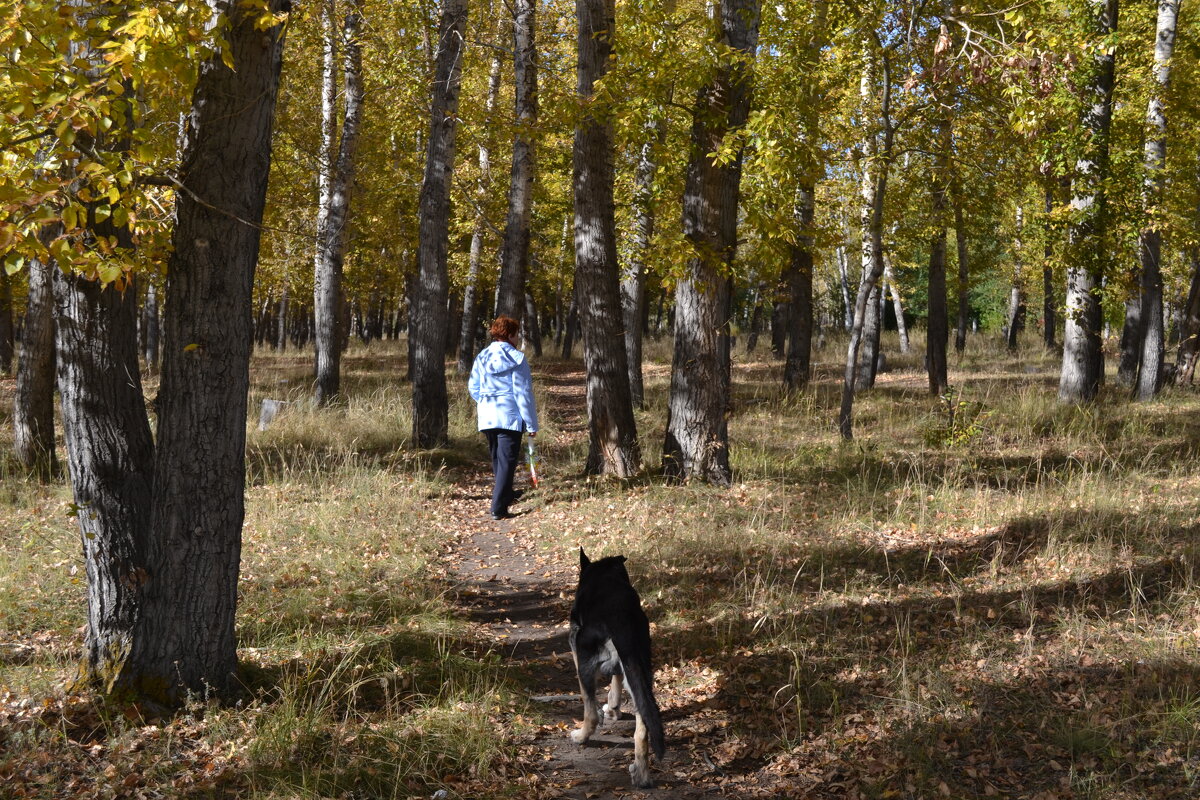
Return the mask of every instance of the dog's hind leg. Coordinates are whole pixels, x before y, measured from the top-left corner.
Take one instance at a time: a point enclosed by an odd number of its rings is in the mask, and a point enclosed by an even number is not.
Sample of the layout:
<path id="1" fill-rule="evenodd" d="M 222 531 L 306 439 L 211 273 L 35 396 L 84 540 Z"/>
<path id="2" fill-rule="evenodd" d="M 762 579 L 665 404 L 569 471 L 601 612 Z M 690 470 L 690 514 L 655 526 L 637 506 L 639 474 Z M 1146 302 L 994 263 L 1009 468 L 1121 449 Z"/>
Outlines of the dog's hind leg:
<path id="1" fill-rule="evenodd" d="M 606 722 L 614 722 L 620 718 L 620 710 L 622 699 L 623 683 L 622 674 L 619 672 L 614 672 L 608 691 L 607 702 L 601 709 L 604 718 Z"/>
<path id="2" fill-rule="evenodd" d="M 571 733 L 571 740 L 578 744 L 583 744 L 588 741 L 596 729 L 599 719 L 595 697 L 595 685 L 596 671 L 594 662 L 591 658 L 581 660 L 578 654 L 573 652 L 584 706 L 584 716 L 581 726 Z"/>
<path id="3" fill-rule="evenodd" d="M 648 763 L 648 736 L 647 729 L 640 713 L 635 713 L 635 720 L 636 724 L 634 736 L 634 762 L 629 766 L 633 787 L 638 788 L 652 788 L 654 784 L 651 778 Z"/>

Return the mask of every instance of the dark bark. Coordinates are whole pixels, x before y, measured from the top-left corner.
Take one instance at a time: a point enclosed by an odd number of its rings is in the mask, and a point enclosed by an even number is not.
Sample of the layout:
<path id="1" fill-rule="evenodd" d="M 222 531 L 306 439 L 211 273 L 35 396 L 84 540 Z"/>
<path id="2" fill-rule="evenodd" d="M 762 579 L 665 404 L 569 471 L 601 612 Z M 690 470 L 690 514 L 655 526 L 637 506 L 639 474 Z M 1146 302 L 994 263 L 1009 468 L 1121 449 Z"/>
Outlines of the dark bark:
<path id="1" fill-rule="evenodd" d="M 475 340 L 479 317 L 478 291 L 485 235 L 488 226 L 484 210 L 484 204 L 491 184 L 490 149 L 486 139 L 481 139 L 478 149 L 479 186 L 476 192 L 476 216 L 473 228 L 468 259 L 468 273 L 463 292 L 463 303 L 457 362 L 458 374 L 469 373 L 476 354 Z M 498 98 L 501 80 L 501 62 L 499 51 L 494 51 L 491 61 L 487 96 L 485 108 L 486 115 L 490 118 Z"/>
<path id="2" fill-rule="evenodd" d="M 770 324 L 771 328 L 771 350 L 773 357 L 786 358 L 789 327 L 789 316 L 791 309 L 791 302 L 786 299 L 780 299 L 781 295 L 786 296 L 788 289 L 785 279 L 777 289 L 775 298 L 772 307 Z"/>
<path id="3" fill-rule="evenodd" d="M 344 115 L 340 140 L 328 179 L 328 191 L 323 193 L 318 230 L 317 256 L 314 304 L 317 320 L 315 399 L 318 405 L 328 405 L 340 392 L 340 357 L 348 341 L 348 315 L 344 316 L 342 281 L 345 254 L 347 247 L 351 200 L 355 181 L 357 151 L 363 99 L 360 29 L 361 23 L 361 0 L 355 0 L 346 16 L 343 28 Z M 327 60 L 325 81 L 328 88 L 330 66 Z M 324 155 L 333 156 L 331 147 Z M 326 36 L 333 36 L 332 30 L 326 30 Z"/>
<path id="4" fill-rule="evenodd" d="M 59 271 L 57 265 L 31 261 L 25 266 L 28 271 L 28 293 L 17 368 L 13 419 L 16 458 L 25 468 L 45 482 L 57 477 L 59 467 L 55 449 L 54 410 L 55 376 L 56 367 L 54 306 L 52 275 Z"/>
<path id="5" fill-rule="evenodd" d="M 285 284 L 282 291 L 278 306 L 278 311 L 276 337 L 276 349 L 281 352 L 285 351 L 288 338 L 288 333 L 289 315 L 291 311 L 289 302 L 290 298 L 289 287 Z"/>
<path id="6" fill-rule="evenodd" d="M 540 358 L 543 354 L 542 335 L 536 303 L 531 293 L 527 292 L 525 296 L 525 315 L 522 325 L 522 336 L 533 348 L 534 356 Z"/>
<path id="7" fill-rule="evenodd" d="M 752 307 L 748 330 L 746 349 L 746 354 L 752 354 L 756 348 L 761 329 L 763 312 L 762 291 L 762 286 L 754 290 L 751 302 Z"/>
<path id="8" fill-rule="evenodd" d="M 1175 43 L 1179 0 L 1159 0 L 1154 61 L 1154 90 L 1148 105 L 1146 117 L 1147 136 L 1144 153 L 1145 178 L 1143 188 L 1144 207 L 1152 221 L 1139 234 L 1139 246 L 1142 274 L 1142 336 L 1136 396 L 1141 401 L 1152 399 L 1162 387 L 1164 354 L 1163 285 L 1160 262 L 1162 237 L 1156 218 L 1161 215 L 1160 207 L 1165 184 L 1164 170 L 1167 146 L 1167 123 L 1163 101 L 1169 86 L 1169 71 Z"/>
<path id="9" fill-rule="evenodd" d="M 1180 340 L 1176 371 L 1176 379 L 1179 385 L 1187 385 L 1192 382 L 1198 354 L 1200 354 L 1200 248 L 1193 246 L 1190 250 L 1191 276 L 1186 304 L 1183 310 L 1180 334 Z"/>
<path id="10" fill-rule="evenodd" d="M 538 64 L 535 35 L 536 0 L 514 0 L 514 67 L 516 134 L 514 138 L 507 218 L 502 253 L 496 312 L 520 320 L 523 312 L 526 275 L 529 257 L 530 225 L 535 159 L 533 132 L 538 116 L 537 71 Z"/>
<path id="11" fill-rule="evenodd" d="M 15 344 L 11 279 L 4 264 L 0 262 L 0 371 L 7 376 L 12 373 Z"/>
<path id="12" fill-rule="evenodd" d="M 1120 386 L 1134 387 L 1136 382 L 1141 350 L 1141 339 L 1143 327 L 1142 314 L 1142 276 L 1140 267 L 1128 270 L 1129 294 L 1124 303 L 1124 316 L 1118 348 L 1119 354 L 1117 381 Z"/>
<path id="13" fill-rule="evenodd" d="M 1047 232 L 1044 250 L 1044 258 L 1042 274 L 1043 284 L 1043 344 L 1045 348 L 1052 351 L 1057 349 L 1056 338 L 1057 318 L 1052 261 L 1053 257 L 1053 237 Z M 1045 184 L 1044 210 L 1048 219 L 1053 212 L 1054 208 L 1054 181 L 1052 177 L 1048 177 Z"/>
<path id="14" fill-rule="evenodd" d="M 172 253 L 169 259 L 161 389 L 158 396 L 158 449 L 153 453 L 138 378 L 134 295 L 64 274 L 55 278 L 59 312 L 59 380 L 63 398 L 64 424 L 89 573 L 89 630 L 80 681 L 103 693 L 127 695 L 159 705 L 177 705 L 191 695 L 223 694 L 235 690 L 236 653 L 234 628 L 243 508 L 246 411 L 252 331 L 252 288 L 269 163 L 271 132 L 282 49 L 281 26 L 262 31 L 257 24 L 259 13 L 230 2 L 212 0 L 212 10 L 229 20 L 225 38 L 235 70 L 226 67 L 219 52 L 202 64 L 185 131 Z"/>
<path id="15" fill-rule="evenodd" d="M 1094 51 L 1092 70 L 1087 90 L 1090 100 L 1085 109 L 1082 127 L 1090 138 L 1087 148 L 1077 161 L 1071 204 L 1074 214 L 1068 235 L 1068 264 L 1063 358 L 1058 397 L 1061 402 L 1088 402 L 1096 397 L 1103 378 L 1102 327 L 1103 317 L 1099 294 L 1104 274 L 1105 206 L 1104 185 L 1108 171 L 1108 143 L 1111 124 L 1115 57 L 1107 48 L 1097 47 Z M 1097 40 L 1110 36 L 1117 30 L 1118 0 L 1088 0 L 1095 14 L 1093 34 Z"/>
<path id="16" fill-rule="evenodd" d="M 729 403 L 729 325 L 730 285 L 725 277 L 736 252 L 737 213 L 741 171 L 740 153 L 731 163 L 716 164 L 709 155 L 719 150 L 726 134 L 743 126 L 750 110 L 750 67 L 744 62 L 721 64 L 697 94 L 683 204 L 683 232 L 693 249 L 683 279 L 677 284 L 674 345 L 667 429 L 662 455 L 664 472 L 670 480 L 694 479 L 725 486 L 731 482 L 726 415 Z M 757 49 L 759 14 L 758 0 L 721 0 L 716 9 L 718 27 L 716 39 L 752 59 Z"/>
<path id="17" fill-rule="evenodd" d="M 142 347 L 142 354 L 146 367 L 151 371 L 156 371 L 159 365 L 160 349 L 160 316 L 158 298 L 158 291 L 153 281 L 149 281 L 146 288 L 146 295 L 141 315 Z"/>
<path id="18" fill-rule="evenodd" d="M 74 273 L 66 264 L 48 270 L 55 311 L 56 372 L 72 488 L 87 581 L 87 613 L 83 651 L 71 689 L 127 694 L 126 676 L 137 669 L 133 653 L 138 643 L 138 627 L 145 612 L 144 592 L 150 575 L 146 558 L 151 527 L 154 449 L 142 391 L 139 363 L 137 292 L 132 280 L 123 276 L 108 284 Z M 128 92 L 109 98 L 127 124 L 96 134 L 85 131 L 81 148 L 121 156 L 127 154 L 135 112 Z M 132 250 L 132 231 L 109 217 L 98 221 L 95 202 L 85 202 L 84 241 L 96 242 L 102 238 L 116 245 L 108 255 L 118 267 Z M 76 64 L 86 69 L 100 60 L 100 52 L 83 43 L 73 46 Z M 93 191 L 87 176 L 76 174 L 71 188 L 79 198 Z"/>
<path id="19" fill-rule="evenodd" d="M 957 313 L 955 343 L 955 351 L 960 354 L 964 351 L 969 321 L 969 288 L 968 251 L 962 199 L 956 191 L 954 198 L 954 219 L 957 253 Z"/>
<path id="20" fill-rule="evenodd" d="M 562 359 L 571 359 L 574 343 L 579 327 L 579 311 L 581 283 L 576 279 L 573 285 L 571 299 L 566 317 L 565 333 L 562 344 L 561 355 Z"/>
<path id="21" fill-rule="evenodd" d="M 135 294 L 113 285 L 102 287 L 98 282 L 50 269 L 56 308 L 57 372 L 65 439 L 86 572 L 88 609 L 83 658 L 77 678 L 78 686 L 106 692 L 138 672 L 137 664 L 131 664 L 140 618 L 146 611 L 143 593 L 151 576 L 146 559 L 150 527 L 154 461 L 154 448 L 145 408 L 139 373 Z"/>
<path id="22" fill-rule="evenodd" d="M 946 220 L 948 201 L 948 165 L 952 140 L 949 122 L 944 120 L 939 123 L 938 134 L 939 145 L 931 178 L 931 197 L 935 229 L 930 245 L 928 281 L 928 312 L 926 354 L 927 381 L 930 394 L 936 397 L 946 392 L 948 385 L 947 349 L 948 327 L 946 264 L 947 241 Z M 965 343 L 965 293 L 962 288 L 962 240 L 960 236 L 960 303 L 958 324 Z M 955 203 L 956 225 L 961 222 L 959 204 Z"/>
<path id="23" fill-rule="evenodd" d="M 462 59 L 468 8 L 466 0 L 444 0 L 439 28 L 432 95 L 430 128 L 424 178 L 419 203 L 418 277 L 415 282 L 409 335 L 412 346 L 411 374 L 413 383 L 413 438 L 419 448 L 441 447 L 448 441 L 448 400 L 445 373 L 448 286 L 447 259 L 451 183 L 454 161 Z"/>
<path id="24" fill-rule="evenodd" d="M 869 296 L 864 318 L 861 337 L 859 366 L 854 387 L 856 392 L 866 391 L 874 387 L 879 362 L 882 324 L 882 274 L 877 280 Z"/>
<path id="25" fill-rule="evenodd" d="M 814 251 L 815 190 L 810 184 L 799 187 L 796 208 L 797 236 L 790 248 L 790 256 L 785 275 L 789 308 L 787 316 L 787 345 L 783 376 L 784 387 L 788 392 L 803 389 L 809 383 L 813 324 L 813 299 L 812 295 Z"/>
<path id="26" fill-rule="evenodd" d="M 583 337 L 589 431 L 589 451 L 584 472 L 629 477 L 640 468 L 640 449 L 634 420 L 625 343 L 622 331 L 622 311 L 613 204 L 614 177 L 612 131 L 602 109 L 597 109 L 593 85 L 606 74 L 615 30 L 615 3 L 611 0 L 577 0 L 578 40 L 577 92 L 584 112 L 575 129 L 573 160 L 573 186 L 575 217 L 576 280 L 581 283 L 580 324 Z"/>
<path id="27" fill-rule="evenodd" d="M 1024 284 L 1024 273 L 1022 256 L 1023 210 L 1019 205 L 1016 210 L 1016 236 L 1014 240 L 1014 262 L 1012 282 L 1010 287 L 1007 317 L 1007 327 L 1006 348 L 1011 353 L 1016 353 L 1019 343 L 1019 336 L 1024 327 L 1026 314 Z"/>

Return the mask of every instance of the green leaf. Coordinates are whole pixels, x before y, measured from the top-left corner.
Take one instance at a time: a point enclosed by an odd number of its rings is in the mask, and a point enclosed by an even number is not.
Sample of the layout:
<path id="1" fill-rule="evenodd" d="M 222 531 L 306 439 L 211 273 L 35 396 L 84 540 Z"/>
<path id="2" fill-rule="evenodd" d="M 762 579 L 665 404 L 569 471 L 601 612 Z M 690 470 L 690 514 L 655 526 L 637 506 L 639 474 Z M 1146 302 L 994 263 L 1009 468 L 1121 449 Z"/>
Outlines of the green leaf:
<path id="1" fill-rule="evenodd" d="M 105 285 L 111 284 L 121 277 L 122 271 L 121 266 L 112 262 L 103 262 L 97 270 L 97 274 L 102 284 Z"/>

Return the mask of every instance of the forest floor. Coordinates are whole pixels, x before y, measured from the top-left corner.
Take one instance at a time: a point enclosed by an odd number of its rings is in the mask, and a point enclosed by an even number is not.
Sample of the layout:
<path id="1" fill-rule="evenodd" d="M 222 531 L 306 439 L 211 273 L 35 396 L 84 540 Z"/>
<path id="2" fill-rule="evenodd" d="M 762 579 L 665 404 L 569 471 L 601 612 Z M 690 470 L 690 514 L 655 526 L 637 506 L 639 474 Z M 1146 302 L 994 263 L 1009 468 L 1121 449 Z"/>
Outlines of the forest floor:
<path id="1" fill-rule="evenodd" d="M 778 390 L 778 361 L 737 351 L 730 431 L 734 486 L 667 485 L 655 472 L 665 419 L 669 352 L 660 342 L 646 365 L 647 407 L 637 413 L 646 473 L 624 483 L 582 476 L 587 441 L 581 364 L 549 357 L 536 362 L 543 482 L 503 523 L 489 519 L 486 453 L 461 382 L 453 384 L 450 449 L 413 452 L 402 345 L 354 347 L 343 362 L 346 404 L 330 410 L 306 408 L 310 353 L 256 353 L 251 408 L 265 397 L 294 402 L 267 430 L 250 430 L 238 627 L 246 695 L 233 706 L 198 698 L 169 719 L 73 694 L 67 689 L 82 638 L 84 578 L 69 486 L 28 482 L 0 458 L 0 647 L 0 798 L 338 800 L 779 797 L 849 800 L 1022 798 L 1026 800 L 1184 800 L 1200 793 L 1200 392 L 1174 387 L 1153 403 L 1133 404 L 1112 382 L 1095 404 L 1077 408 L 1056 403 L 1056 355 L 1030 349 L 1014 356 L 982 338 L 952 364 L 953 395 L 928 397 L 918 351 L 900 357 L 855 404 L 856 441 L 837 439 L 838 344 L 819 352 L 810 389 L 789 397 Z M 658 698 L 665 723 L 668 755 L 652 763 L 653 791 L 630 788 L 631 713 L 579 748 L 568 737 L 583 712 L 566 636 L 581 544 L 594 557 L 623 553 L 652 625 Z M 11 408 L 12 380 L 0 378 L 0 418 Z"/>

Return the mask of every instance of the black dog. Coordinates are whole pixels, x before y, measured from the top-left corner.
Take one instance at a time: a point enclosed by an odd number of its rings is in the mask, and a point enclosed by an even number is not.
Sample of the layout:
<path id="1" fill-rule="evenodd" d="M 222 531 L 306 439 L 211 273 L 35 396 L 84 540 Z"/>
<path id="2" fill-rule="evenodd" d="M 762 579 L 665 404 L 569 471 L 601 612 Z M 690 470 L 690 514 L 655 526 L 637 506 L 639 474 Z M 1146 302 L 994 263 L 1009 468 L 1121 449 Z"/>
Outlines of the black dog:
<path id="1" fill-rule="evenodd" d="M 581 547 L 579 584 L 571 613 L 569 639 L 578 675 L 584 706 L 584 718 L 580 728 L 572 732 L 572 740 L 582 745 L 592 736 L 599 721 L 595 698 L 596 674 L 612 677 L 604 712 L 607 720 L 619 718 L 623 676 L 635 703 L 634 761 L 629 767 L 634 787 L 653 787 L 648 768 L 648 743 L 660 760 L 665 752 L 663 728 L 659 710 L 653 694 L 653 677 L 649 623 L 627 573 L 624 556 L 612 556 L 591 563 Z"/>

